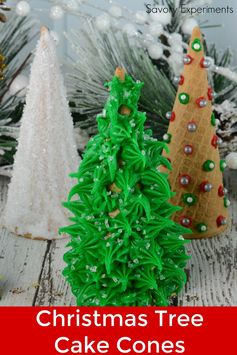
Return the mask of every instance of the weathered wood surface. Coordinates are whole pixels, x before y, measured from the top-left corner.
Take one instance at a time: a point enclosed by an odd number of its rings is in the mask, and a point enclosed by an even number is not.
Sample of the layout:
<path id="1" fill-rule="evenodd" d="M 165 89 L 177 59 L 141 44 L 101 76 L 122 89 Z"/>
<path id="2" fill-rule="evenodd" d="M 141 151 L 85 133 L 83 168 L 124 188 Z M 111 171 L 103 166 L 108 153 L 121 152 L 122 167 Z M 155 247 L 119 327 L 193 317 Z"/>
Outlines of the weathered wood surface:
<path id="1" fill-rule="evenodd" d="M 37 305 L 41 306 L 54 305 L 75 305 L 75 301 L 61 273 L 64 266 L 62 257 L 68 240 L 52 241 L 34 241 L 14 236 L 2 228 L 0 232 L 0 305 Z M 232 223 L 225 235 L 204 240 L 194 240 L 188 247 L 192 256 L 187 268 L 188 280 L 185 288 L 178 298 L 178 305 L 197 306 L 201 305 L 208 306 L 222 306 L 226 305 L 237 306 L 237 171 L 229 171 L 226 175 L 226 184 L 229 190 L 229 194 L 232 204 L 230 210 L 230 215 Z M 0 189 L 1 209 L 5 204 L 8 178 L 0 178 Z"/>
<path id="2" fill-rule="evenodd" d="M 24 238 L 18 237 L 10 233 L 8 233 L 6 229 L 1 228 L 0 235 L 0 304 L 5 305 L 31 305 L 35 295 L 36 290 L 38 286 L 38 277 L 41 270 L 45 252 L 45 242 L 40 242 L 32 243 L 32 241 Z M 6 178 L 1 179 L 0 191 L 1 195 L 1 211 L 5 203 L 8 179 Z"/>
<path id="3" fill-rule="evenodd" d="M 64 240 L 48 242 L 48 247 L 45 256 L 45 260 L 39 284 L 40 284 L 39 288 L 36 295 L 34 304 L 39 306 L 48 305 L 53 305 L 58 306 L 63 305 L 75 305 L 75 300 L 71 293 L 68 283 L 66 283 L 61 271 L 62 271 L 64 267 L 63 256 L 66 250 L 66 244 L 68 243 L 68 239 L 64 239 Z"/>

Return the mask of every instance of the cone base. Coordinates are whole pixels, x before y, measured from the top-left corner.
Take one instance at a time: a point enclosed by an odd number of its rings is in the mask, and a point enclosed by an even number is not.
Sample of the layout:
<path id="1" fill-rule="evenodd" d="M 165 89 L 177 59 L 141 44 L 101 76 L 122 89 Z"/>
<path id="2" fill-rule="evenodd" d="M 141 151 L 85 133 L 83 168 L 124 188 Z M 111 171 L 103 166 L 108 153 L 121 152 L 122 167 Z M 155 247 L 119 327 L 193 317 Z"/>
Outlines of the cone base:
<path id="1" fill-rule="evenodd" d="M 6 229 L 10 232 L 14 234 L 15 234 L 16 237 L 24 238 L 38 241 L 42 241 L 59 240 L 64 239 L 68 237 L 66 234 L 63 234 L 59 236 L 51 237 L 50 237 L 34 236 L 32 234 L 28 233 L 24 234 L 19 234 L 16 227 L 14 230 L 4 225 L 1 226 Z"/>
<path id="2" fill-rule="evenodd" d="M 215 237 L 223 233 L 227 229 L 228 225 L 228 224 L 217 229 L 210 231 L 205 232 L 207 233 L 198 233 L 188 234 L 184 235 L 184 238 L 187 239 L 201 239 Z"/>

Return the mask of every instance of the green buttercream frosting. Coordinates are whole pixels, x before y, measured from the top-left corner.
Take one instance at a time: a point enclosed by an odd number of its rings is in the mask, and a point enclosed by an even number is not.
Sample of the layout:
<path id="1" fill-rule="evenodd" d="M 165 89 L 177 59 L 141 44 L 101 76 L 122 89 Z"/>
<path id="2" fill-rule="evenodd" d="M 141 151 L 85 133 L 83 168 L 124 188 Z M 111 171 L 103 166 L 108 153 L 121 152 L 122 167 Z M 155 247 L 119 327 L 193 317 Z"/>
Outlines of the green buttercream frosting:
<path id="1" fill-rule="evenodd" d="M 135 82 L 127 74 L 123 83 L 116 76 L 108 85 L 110 94 L 103 112 L 97 118 L 99 133 L 89 141 L 78 172 L 71 174 L 79 182 L 72 188 L 65 206 L 74 216 L 70 218 L 72 225 L 62 228 L 59 232 L 70 234 L 69 251 L 63 256 L 67 266 L 63 273 L 70 284 L 78 306 L 143 306 L 150 305 L 165 306 L 169 304 L 170 298 L 182 288 L 186 280 L 184 269 L 188 257 L 185 252 L 183 234 L 191 232 L 173 221 L 171 217 L 179 208 L 172 205 L 169 201 L 172 195 L 166 174 L 159 172 L 158 166 L 165 166 L 170 169 L 170 162 L 161 155 L 163 149 L 167 149 L 166 144 L 153 138 L 150 131 L 144 131 L 146 114 L 138 111 L 138 101 L 143 83 Z M 129 115 L 122 114 L 124 105 L 131 110 Z"/>

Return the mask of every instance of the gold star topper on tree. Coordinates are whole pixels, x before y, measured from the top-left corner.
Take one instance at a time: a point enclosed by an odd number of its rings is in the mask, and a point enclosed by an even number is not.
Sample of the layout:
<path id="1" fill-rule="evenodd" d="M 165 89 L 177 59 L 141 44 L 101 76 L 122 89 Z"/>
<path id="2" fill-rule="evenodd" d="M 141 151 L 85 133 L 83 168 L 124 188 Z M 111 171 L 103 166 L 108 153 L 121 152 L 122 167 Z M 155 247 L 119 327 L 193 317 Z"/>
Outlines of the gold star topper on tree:
<path id="1" fill-rule="evenodd" d="M 174 219 L 182 225 L 192 229 L 193 234 L 186 237 L 191 238 L 201 238 L 214 236 L 224 231 L 227 225 L 227 209 L 229 202 L 226 196 L 226 190 L 223 185 L 223 171 L 225 167 L 225 161 L 221 160 L 219 155 L 218 146 L 220 140 L 216 134 L 215 119 L 212 109 L 213 90 L 208 85 L 207 69 L 208 63 L 204 56 L 202 35 L 199 28 L 195 27 L 192 33 L 188 52 L 184 59 L 184 69 L 182 75 L 177 79 L 179 86 L 173 110 L 165 115 L 170 121 L 168 133 L 164 135 L 164 139 L 168 144 L 170 150 L 168 154 L 164 152 L 164 154 L 170 161 L 172 165 L 172 170 L 169 176 L 171 188 L 176 194 L 172 199 L 173 203 L 182 207 L 182 210 L 176 213 Z"/>

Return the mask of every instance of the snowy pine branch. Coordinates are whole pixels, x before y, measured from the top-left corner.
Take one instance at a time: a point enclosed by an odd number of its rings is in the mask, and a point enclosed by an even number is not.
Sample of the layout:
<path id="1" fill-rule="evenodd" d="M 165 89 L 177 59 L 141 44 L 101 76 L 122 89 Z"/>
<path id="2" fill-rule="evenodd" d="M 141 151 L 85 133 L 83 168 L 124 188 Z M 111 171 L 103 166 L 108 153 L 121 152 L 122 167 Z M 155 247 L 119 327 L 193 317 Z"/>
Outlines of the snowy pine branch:
<path id="1" fill-rule="evenodd" d="M 81 114 L 85 114 L 89 115 L 88 121 L 84 122 L 84 128 L 90 126 L 90 130 L 93 131 L 96 121 L 92 116 L 101 111 L 108 96 L 108 91 L 103 85 L 113 75 L 114 69 L 119 65 L 124 67 L 133 78 L 144 82 L 145 88 L 142 92 L 140 104 L 142 109 L 160 116 L 164 117 L 165 113 L 171 109 L 175 96 L 175 89 L 168 78 L 162 72 L 157 70 L 156 66 L 152 62 L 147 53 L 143 48 L 135 46 L 130 42 L 134 40 L 129 38 L 124 34 L 116 34 L 112 32 L 105 34 L 98 32 L 91 20 L 87 20 L 84 25 L 82 31 L 79 33 L 74 32 L 69 39 L 73 48 L 78 55 L 78 59 L 76 63 L 72 63 L 73 69 L 68 81 L 70 98 L 76 105 L 75 110 Z"/>
<path id="2" fill-rule="evenodd" d="M 0 23 L 0 52 L 5 58 L 6 67 L 4 71 L 4 75 L 2 80 L 0 80 L 0 149 L 3 154 L 1 154 L 0 163 L 3 165 L 12 161 L 15 145 L 16 147 L 15 135 L 18 135 L 14 133 L 14 137 L 9 133 L 13 130 L 17 130 L 12 123 L 20 119 L 21 111 L 21 107 L 19 106 L 22 102 L 22 98 L 17 95 L 13 95 L 9 93 L 10 86 L 13 81 L 25 68 L 29 64 L 30 55 L 24 51 L 34 35 L 33 29 L 34 27 L 35 21 L 28 17 L 21 18 L 16 16 L 14 13 L 9 13 L 8 20 L 6 23 Z"/>

